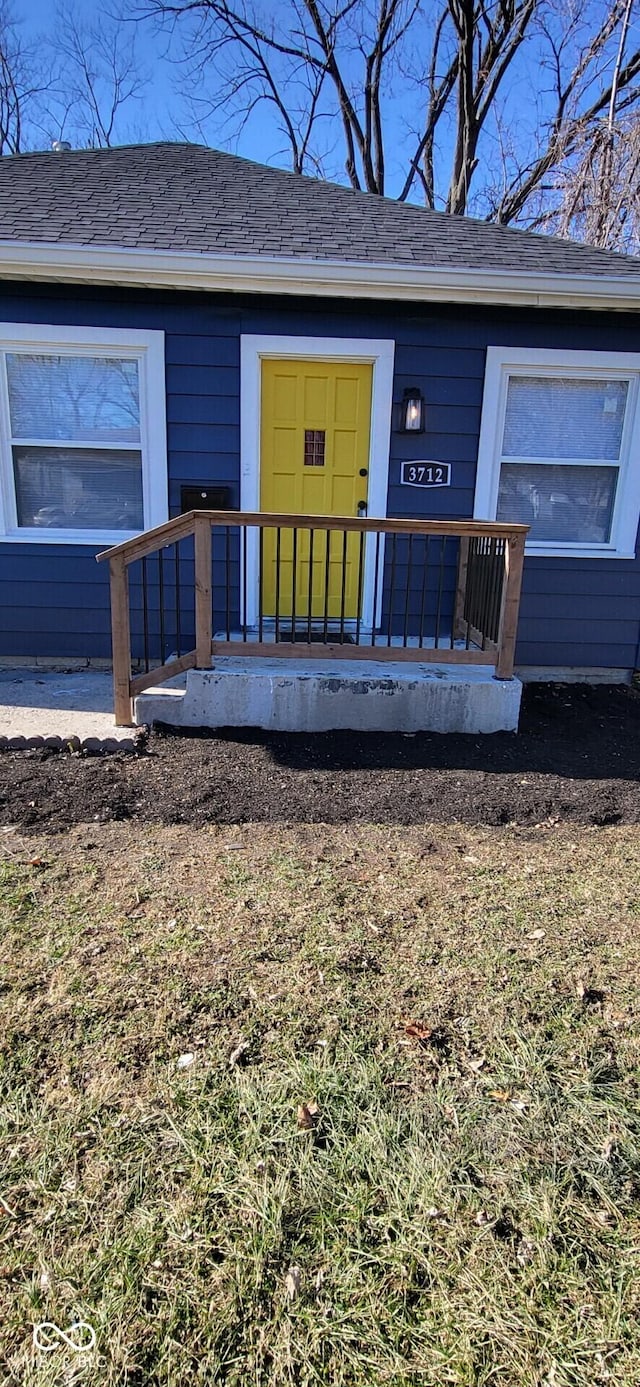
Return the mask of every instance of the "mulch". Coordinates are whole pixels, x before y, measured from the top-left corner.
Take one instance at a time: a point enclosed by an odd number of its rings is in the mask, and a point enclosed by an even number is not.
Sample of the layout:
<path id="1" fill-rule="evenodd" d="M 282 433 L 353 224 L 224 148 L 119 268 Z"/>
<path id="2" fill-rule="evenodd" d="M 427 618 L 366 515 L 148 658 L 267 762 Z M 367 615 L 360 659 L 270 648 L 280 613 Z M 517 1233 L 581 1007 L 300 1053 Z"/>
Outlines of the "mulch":
<path id="1" fill-rule="evenodd" d="M 368 821 L 408 825 L 439 822 L 533 825 L 555 820 L 592 825 L 640 823 L 640 693 L 635 688 L 574 685 L 530 685 L 525 688 L 519 733 L 486 736 L 326 733 L 313 736 L 232 730 L 188 735 L 157 729 L 139 751 L 101 756 L 51 750 L 5 751 L 0 756 L 0 824 L 61 832 L 75 823 L 126 819 L 166 823 L 318 822 L 341 823 Z"/>

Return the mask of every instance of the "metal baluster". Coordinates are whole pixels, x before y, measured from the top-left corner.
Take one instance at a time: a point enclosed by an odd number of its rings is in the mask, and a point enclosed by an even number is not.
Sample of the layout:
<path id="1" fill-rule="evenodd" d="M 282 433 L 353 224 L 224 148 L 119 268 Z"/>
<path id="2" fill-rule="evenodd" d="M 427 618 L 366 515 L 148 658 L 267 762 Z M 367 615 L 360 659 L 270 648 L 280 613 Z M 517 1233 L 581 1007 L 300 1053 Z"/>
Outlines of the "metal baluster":
<path id="1" fill-rule="evenodd" d="M 484 611 L 486 584 L 486 542 L 483 536 L 478 540 L 478 573 L 477 596 L 477 618 L 474 623 L 480 635 L 481 641 L 481 647 L 484 648 Z"/>
<path id="2" fill-rule="evenodd" d="M 331 530 L 327 528 L 326 533 L 325 577 L 324 614 L 323 641 L 325 645 L 328 643 L 328 621 L 329 599 L 330 569 L 330 556 Z"/>
<path id="3" fill-rule="evenodd" d="M 180 657 L 182 653 L 181 618 L 181 598 L 179 541 L 175 542 L 174 549 L 175 585 L 176 640 L 177 655 Z"/>
<path id="4" fill-rule="evenodd" d="M 160 549 L 158 554 L 159 574 L 159 622 L 160 644 L 160 663 L 163 664 L 165 659 L 165 630 L 164 607 L 164 566 L 163 562 L 164 554 L 164 550 Z"/>
<path id="5" fill-rule="evenodd" d="M 496 641 L 500 641 L 500 632 L 503 598 L 507 581 L 507 574 L 506 570 L 507 558 L 507 543 L 503 537 L 499 542 L 500 548 L 500 557 L 499 574 L 495 628 L 496 632 Z"/>
<path id="6" fill-rule="evenodd" d="M 314 538 L 314 529 L 310 526 L 309 535 L 309 571 L 308 594 L 307 638 L 309 643 L 311 642 L 312 628 L 313 579 L 313 560 Z"/>
<path id="7" fill-rule="evenodd" d="M 295 645 L 296 637 L 296 599 L 297 577 L 297 528 L 293 526 L 292 555 L 292 641 Z"/>
<path id="8" fill-rule="evenodd" d="M 143 611 L 143 632 L 144 654 L 145 672 L 148 672 L 150 667 L 149 652 L 149 635 L 148 612 L 147 564 L 147 560 L 144 556 L 142 559 L 142 589 Z"/>
<path id="9" fill-rule="evenodd" d="M 500 606 L 502 577 L 504 562 L 504 542 L 496 537 L 492 542 L 494 554 L 493 563 L 493 572 L 491 598 L 490 624 L 490 639 L 495 643 L 498 638 L 498 630 Z"/>
<path id="10" fill-rule="evenodd" d="M 243 642 L 246 642 L 248 637 L 247 628 L 247 530 L 246 526 L 240 526 L 239 531 L 242 559 L 242 634 Z"/>
<path id="11" fill-rule="evenodd" d="M 225 600 L 226 622 L 226 639 L 229 643 L 231 636 L 230 625 L 230 528 L 228 524 L 225 527 Z"/>
<path id="12" fill-rule="evenodd" d="M 340 643 L 344 645 L 345 600 L 346 594 L 346 573 L 347 551 L 347 530 L 343 531 L 342 560 L 341 587 L 340 626 Z"/>
<path id="13" fill-rule="evenodd" d="M 455 620 L 455 609 L 456 597 L 454 592 L 454 604 L 452 610 L 450 633 L 450 640 L 449 645 L 451 650 L 453 650 L 455 646 L 454 626 Z M 456 572 L 458 571 L 459 561 L 459 546 L 460 542 L 458 539 L 458 551 L 456 557 Z"/>
<path id="14" fill-rule="evenodd" d="M 258 635 L 259 643 L 263 642 L 263 598 L 264 578 L 263 574 L 264 556 L 264 530 L 261 525 L 259 528 L 259 602 L 258 625 Z"/>
<path id="15" fill-rule="evenodd" d="M 408 641 L 408 627 L 411 577 L 413 540 L 413 534 L 410 534 L 408 540 L 407 571 L 405 599 L 403 635 L 403 647 L 406 648 Z"/>
<path id="16" fill-rule="evenodd" d="M 481 627 L 482 637 L 482 650 L 486 649 L 489 599 L 491 572 L 490 562 L 491 556 L 491 540 L 488 538 L 483 540 L 483 568 L 482 601 L 482 623 Z"/>
<path id="17" fill-rule="evenodd" d="M 483 631 L 484 639 L 483 649 L 486 647 L 486 641 L 491 639 L 490 629 L 494 570 L 494 552 L 493 547 L 494 543 L 493 538 L 489 537 L 486 542 L 487 554 L 486 552 L 487 575 L 485 594 L 485 611 Z"/>
<path id="18" fill-rule="evenodd" d="M 493 614 L 495 605 L 496 577 L 496 539 L 492 537 L 489 541 L 490 560 L 489 567 L 489 584 L 487 598 L 487 622 L 486 631 L 488 640 L 493 642 L 494 638 Z"/>
<path id="19" fill-rule="evenodd" d="M 277 644 L 280 637 L 280 592 L 281 570 L 281 529 L 278 525 L 276 535 L 276 577 L 275 600 L 275 640 Z"/>
<path id="20" fill-rule="evenodd" d="M 486 640 L 491 640 L 490 628 L 494 566 L 493 538 L 489 537 L 487 541 L 487 579 L 484 632 Z"/>
<path id="21" fill-rule="evenodd" d="M 356 645 L 360 645 L 361 613 L 363 587 L 364 567 L 364 550 L 365 532 L 361 531 L 359 537 L 358 579 L 357 613 L 356 624 Z"/>
<path id="22" fill-rule="evenodd" d="M 472 537 L 470 542 L 467 575 L 467 588 L 465 598 L 466 634 L 465 649 L 469 650 L 471 641 L 470 632 L 472 622 L 475 585 L 477 546 L 477 537 Z"/>
<path id="23" fill-rule="evenodd" d="M 396 560 L 397 542 L 397 536 L 394 531 L 392 538 L 392 553 L 388 619 L 387 642 L 387 647 L 391 647 L 393 608 L 393 603 L 395 587 Z"/>
<path id="24" fill-rule="evenodd" d="M 371 645 L 375 648 L 376 640 L 376 628 L 378 597 L 379 569 L 380 549 L 380 544 L 381 536 L 380 531 L 376 531 L 375 540 L 374 581 L 373 604 L 372 626 Z"/>
<path id="25" fill-rule="evenodd" d="M 420 612 L 419 637 L 419 648 L 422 649 L 424 644 L 424 627 L 425 611 L 427 588 L 427 579 L 429 564 L 429 551 L 430 537 L 427 535 L 424 540 L 424 559 L 421 591 Z"/>
<path id="26" fill-rule="evenodd" d="M 436 612 L 435 635 L 435 639 L 434 643 L 435 649 L 439 648 L 443 582 L 444 572 L 444 563 L 446 544 L 446 536 L 442 535 L 440 549 L 438 587 Z"/>

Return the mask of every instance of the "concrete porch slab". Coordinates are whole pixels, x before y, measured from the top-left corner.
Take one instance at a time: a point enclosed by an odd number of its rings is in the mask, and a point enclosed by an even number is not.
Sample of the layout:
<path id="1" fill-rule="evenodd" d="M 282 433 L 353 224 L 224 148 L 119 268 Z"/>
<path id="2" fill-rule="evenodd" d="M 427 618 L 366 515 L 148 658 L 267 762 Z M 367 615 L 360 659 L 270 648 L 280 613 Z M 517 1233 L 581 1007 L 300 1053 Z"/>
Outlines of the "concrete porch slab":
<path id="1" fill-rule="evenodd" d="M 431 731 L 475 734 L 517 730 L 522 686 L 520 680 L 496 680 L 491 666 L 338 660 L 324 661 L 231 657 L 217 657 L 212 671 L 188 671 L 185 690 L 156 688 L 139 696 L 135 702 L 135 720 L 138 725 L 161 722 L 178 727 L 257 727 L 266 730 L 309 733 L 336 730 L 403 732 Z"/>

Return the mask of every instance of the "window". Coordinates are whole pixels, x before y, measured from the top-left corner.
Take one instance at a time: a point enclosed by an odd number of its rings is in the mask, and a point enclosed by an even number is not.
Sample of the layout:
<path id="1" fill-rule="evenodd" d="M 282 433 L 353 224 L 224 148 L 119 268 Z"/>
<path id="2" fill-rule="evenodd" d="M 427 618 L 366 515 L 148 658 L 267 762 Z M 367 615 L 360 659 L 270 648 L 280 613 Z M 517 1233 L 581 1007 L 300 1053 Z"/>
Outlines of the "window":
<path id="1" fill-rule="evenodd" d="M 304 439 L 304 466 L 316 466 L 323 467 L 325 464 L 325 448 L 326 432 L 323 430 L 306 429 Z"/>
<path id="2" fill-rule="evenodd" d="M 526 552 L 535 554 L 633 557 L 640 513 L 640 454 L 637 417 L 640 374 L 640 357 L 620 354 L 488 348 L 474 515 L 479 518 L 525 523 L 530 526 Z"/>
<path id="3" fill-rule="evenodd" d="M 155 332 L 131 334 L 124 331 L 0 325 L 0 437 L 2 538 L 108 544 L 167 520 L 167 491 L 163 333 Z"/>

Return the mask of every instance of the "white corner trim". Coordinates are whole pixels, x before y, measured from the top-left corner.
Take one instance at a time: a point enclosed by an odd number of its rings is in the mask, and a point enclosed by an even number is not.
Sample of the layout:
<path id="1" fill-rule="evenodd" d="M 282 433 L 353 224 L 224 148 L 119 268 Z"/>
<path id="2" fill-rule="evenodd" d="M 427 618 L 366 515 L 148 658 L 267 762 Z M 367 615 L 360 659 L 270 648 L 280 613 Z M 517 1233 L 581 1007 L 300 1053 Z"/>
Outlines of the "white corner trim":
<path id="1" fill-rule="evenodd" d="M 373 366 L 369 465 L 368 514 L 380 518 L 386 517 L 393 394 L 395 343 L 394 339 L 333 338 L 243 334 L 240 341 L 241 376 L 240 389 L 240 505 L 242 510 L 259 511 L 260 505 L 261 363 L 263 359 L 301 359 L 369 363 Z M 364 625 L 371 625 L 380 615 L 384 566 L 382 547 L 380 553 L 378 591 L 374 595 L 374 571 L 373 546 L 366 542 L 362 621 Z M 257 619 L 258 560 L 255 532 L 249 534 L 247 581 L 246 620 L 252 626 Z"/>
<path id="2" fill-rule="evenodd" d="M 540 307 L 611 308 L 622 311 L 640 311 L 640 274 L 636 280 L 629 275 L 545 273 L 518 270 L 474 269 L 404 263 L 388 263 L 281 256 L 202 253 L 8 240 L 0 238 L 0 278 L 127 285 L 233 292 L 274 293 L 420 302 L 447 302 L 504 304 Z"/>
<path id="3" fill-rule="evenodd" d="M 168 483 L 164 331 L 13 323 L 0 323 L 0 542 L 78 545 L 101 548 L 134 537 L 130 532 L 107 530 L 36 529 L 18 526 L 10 442 L 11 436 L 9 405 L 4 368 L 4 353 L 14 351 L 38 352 L 44 349 L 63 355 L 113 356 L 115 349 L 120 357 L 138 360 L 139 365 L 140 409 L 144 529 L 152 528 L 168 520 Z"/>
<path id="4" fill-rule="evenodd" d="M 636 464 L 640 453 L 640 353 L 607 352 L 495 347 L 487 349 L 474 504 L 474 519 L 496 519 L 503 435 L 509 374 L 515 369 L 518 374 L 577 376 L 581 377 L 628 379 L 629 389 L 620 456 L 619 475 L 613 513 L 611 542 L 605 545 L 559 544 L 529 540 L 525 546 L 528 557 L 634 559 L 640 512 L 640 467 Z"/>

